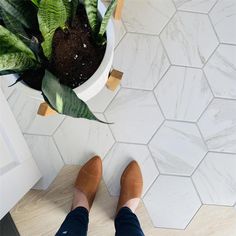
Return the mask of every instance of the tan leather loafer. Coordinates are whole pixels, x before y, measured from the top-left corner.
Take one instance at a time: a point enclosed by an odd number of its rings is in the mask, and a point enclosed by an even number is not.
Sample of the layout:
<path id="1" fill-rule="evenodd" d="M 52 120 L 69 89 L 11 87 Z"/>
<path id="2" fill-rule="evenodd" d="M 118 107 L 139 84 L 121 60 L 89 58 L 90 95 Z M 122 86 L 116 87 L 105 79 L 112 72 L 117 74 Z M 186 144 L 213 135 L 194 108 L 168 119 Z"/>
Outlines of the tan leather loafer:
<path id="1" fill-rule="evenodd" d="M 117 207 L 117 213 L 125 204 L 128 200 L 135 198 L 140 198 L 142 193 L 143 185 L 143 180 L 141 170 L 137 162 L 135 161 L 131 161 L 124 171 L 121 177 L 120 184 L 121 186 L 120 195 Z"/>
<path id="2" fill-rule="evenodd" d="M 84 165 L 80 170 L 78 174 L 77 178 L 75 182 L 75 187 L 81 191 L 86 195 L 89 205 L 90 210 L 97 192 L 102 175 L 102 161 L 100 157 L 99 156 L 95 156 L 92 158 L 86 163 Z"/>

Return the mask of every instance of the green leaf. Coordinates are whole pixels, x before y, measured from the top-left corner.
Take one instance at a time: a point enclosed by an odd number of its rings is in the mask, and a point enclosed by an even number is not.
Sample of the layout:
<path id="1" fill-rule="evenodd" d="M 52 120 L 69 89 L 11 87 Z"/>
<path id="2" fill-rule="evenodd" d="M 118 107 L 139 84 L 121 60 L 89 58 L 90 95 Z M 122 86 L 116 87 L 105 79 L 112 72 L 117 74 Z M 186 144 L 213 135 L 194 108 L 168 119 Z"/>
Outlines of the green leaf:
<path id="1" fill-rule="evenodd" d="M 36 10 L 30 3 L 30 1 L 18 0 L 0 0 L 0 7 L 13 17 L 17 19 L 21 24 L 28 28 L 34 28 L 36 25 Z"/>
<path id="2" fill-rule="evenodd" d="M 106 11 L 101 23 L 98 35 L 98 39 L 102 40 L 101 39 L 103 38 L 104 34 L 106 31 L 107 26 L 110 18 L 117 4 L 117 0 L 112 0 Z"/>
<path id="3" fill-rule="evenodd" d="M 98 5 L 98 0 L 84 0 L 84 4 L 86 11 L 89 23 L 92 30 L 95 36 L 98 32 L 99 28 L 98 9 L 97 11 Z"/>
<path id="4" fill-rule="evenodd" d="M 41 0 L 39 5 L 38 18 L 38 19 L 40 30 L 44 38 L 44 42 L 42 44 L 43 51 L 45 56 L 49 59 L 51 55 L 52 51 L 52 42 L 54 34 L 57 28 L 62 27 L 60 28 L 65 28 L 65 23 L 67 19 L 67 13 L 63 0 Z"/>
<path id="5" fill-rule="evenodd" d="M 72 8 L 71 19 L 73 20 L 76 14 L 79 2 L 79 0 L 72 0 Z"/>
<path id="6" fill-rule="evenodd" d="M 9 30 L 13 33 L 18 35 L 19 36 L 27 37 L 27 35 L 21 23 L 14 17 L 8 13 L 4 10 L 0 8 L 1 15 L 3 20 L 4 24 L 8 30 Z"/>
<path id="7" fill-rule="evenodd" d="M 25 43 L 20 40 L 17 36 L 12 33 L 7 29 L 1 25 L 0 26 L 0 55 L 18 52 L 26 54 L 27 56 L 33 60 L 36 60 L 34 53 L 29 49 Z"/>
<path id="8" fill-rule="evenodd" d="M 31 0 L 32 3 L 37 7 L 39 7 L 40 1 L 41 0 Z"/>
<path id="9" fill-rule="evenodd" d="M 59 113 L 63 114 L 77 118 L 84 118 L 86 119 L 99 121 L 103 123 L 106 123 L 102 121 L 101 121 L 92 113 L 88 107 L 85 102 L 78 98 L 74 91 L 69 87 L 59 83 L 59 80 L 52 74 L 48 71 L 46 71 L 43 79 L 42 86 L 42 90 L 43 94 L 46 98 L 46 100 L 52 108 L 56 110 Z"/>
<path id="10" fill-rule="evenodd" d="M 7 71 L 22 72 L 29 69 L 36 68 L 37 66 L 37 62 L 28 57 L 25 53 L 19 52 L 12 52 L 6 54 L 0 55 L 0 72 L 3 71 Z"/>

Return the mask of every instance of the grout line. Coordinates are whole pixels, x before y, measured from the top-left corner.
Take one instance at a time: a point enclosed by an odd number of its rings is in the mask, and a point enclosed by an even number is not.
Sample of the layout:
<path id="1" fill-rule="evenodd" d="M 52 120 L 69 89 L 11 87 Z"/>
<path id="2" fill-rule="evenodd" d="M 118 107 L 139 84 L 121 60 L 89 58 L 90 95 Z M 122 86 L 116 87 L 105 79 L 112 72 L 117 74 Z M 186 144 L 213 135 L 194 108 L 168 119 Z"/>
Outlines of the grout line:
<path id="1" fill-rule="evenodd" d="M 203 12 L 191 10 L 178 9 L 178 12 L 182 13 L 180 12 L 192 14 L 197 14 L 207 16 L 208 14 L 208 12 Z"/>
<path id="2" fill-rule="evenodd" d="M 162 109 L 162 107 L 161 107 L 159 102 L 156 96 L 154 91 L 152 91 L 154 98 L 156 102 L 157 107 L 160 109 L 162 115 L 164 120 L 166 119 L 164 112 Z"/>
<path id="3" fill-rule="evenodd" d="M 164 80 L 164 78 L 171 68 L 172 66 L 169 61 L 169 65 L 167 69 L 160 78 L 159 80 L 152 90 L 154 93 L 155 95 L 155 91 L 160 83 L 161 83 L 162 80 Z"/>
<path id="4" fill-rule="evenodd" d="M 109 124 L 107 124 L 108 128 L 109 129 L 114 140 L 114 143 L 118 142 L 117 141 L 114 134 L 113 133 L 113 132 Z M 104 113 L 103 115 L 105 120 L 108 122 L 108 119 L 106 117 Z M 110 151 L 110 150 L 109 149 L 109 151 Z"/>
<path id="5" fill-rule="evenodd" d="M 160 174 L 157 175 L 157 176 L 147 189 L 145 193 L 146 194 L 143 194 L 141 198 L 144 200 L 144 199 L 153 186 L 160 176 Z"/>
<path id="6" fill-rule="evenodd" d="M 208 150 L 205 155 L 204 155 L 202 159 L 195 168 L 191 175 L 190 174 L 191 179 L 193 176 L 199 168 L 200 166 L 204 161 L 209 152 Z"/>
<path id="7" fill-rule="evenodd" d="M 204 78 L 205 79 L 208 86 L 210 90 L 212 95 L 212 99 L 211 100 L 215 98 L 215 95 L 212 88 L 210 83 L 208 79 L 204 69 L 206 67 L 204 65 L 204 67 L 202 70 L 202 71 Z"/>
<path id="8" fill-rule="evenodd" d="M 35 136 L 46 137 L 52 137 L 52 135 L 42 134 L 30 133 L 21 131 L 23 135 L 31 136 Z"/>
<path id="9" fill-rule="evenodd" d="M 200 194 L 196 185 L 195 184 L 194 180 L 193 180 L 191 176 L 190 179 L 195 190 L 196 194 L 197 194 L 202 205 L 203 205 L 203 202 Z"/>
<path id="10" fill-rule="evenodd" d="M 199 212 L 203 205 L 201 203 L 201 205 L 193 216 L 188 223 L 184 229 L 184 231 L 187 229 L 194 219 L 195 217 Z"/>
<path id="11" fill-rule="evenodd" d="M 165 122 L 165 118 L 154 133 L 150 138 L 148 142 L 145 144 L 149 146 L 151 141 L 152 141 L 154 137 L 163 125 Z"/>
<path id="12" fill-rule="evenodd" d="M 235 98 L 231 98 L 225 97 L 215 96 L 215 100 L 229 101 L 236 102 L 236 96 Z"/>
<path id="13" fill-rule="evenodd" d="M 210 153 L 220 154 L 231 155 L 236 155 L 236 153 L 234 152 L 230 152 L 220 151 L 212 150 L 207 151 Z"/>
<path id="14" fill-rule="evenodd" d="M 222 42 L 219 44 L 224 45 L 231 46 L 235 47 L 236 46 L 236 42 L 234 45 L 234 43 L 230 43 Z"/>
<path id="15" fill-rule="evenodd" d="M 171 122 L 185 123 L 194 125 L 197 123 L 194 121 L 185 120 L 173 119 L 167 118 L 166 121 Z"/>
<path id="16" fill-rule="evenodd" d="M 210 14 L 214 7 L 217 5 L 218 1 L 219 0 L 216 0 L 216 1 L 208 12 L 209 17 L 210 15 Z"/>
<path id="17" fill-rule="evenodd" d="M 61 122 L 57 127 L 54 132 L 53 132 L 51 136 L 54 136 L 55 134 L 62 125 L 66 119 L 67 117 L 68 116 L 64 116 Z"/>
<path id="18" fill-rule="evenodd" d="M 211 18 L 209 14 L 207 15 L 210 23 L 213 29 L 213 31 L 214 31 L 218 41 L 220 44 L 221 41 L 217 32 Z"/>
<path id="19" fill-rule="evenodd" d="M 213 98 L 205 108 L 202 112 L 201 114 L 196 121 L 196 124 L 198 124 L 200 120 L 208 109 L 215 99 Z"/>
<path id="20" fill-rule="evenodd" d="M 61 152 L 54 137 L 53 135 L 52 138 L 52 139 L 56 148 L 59 153 L 62 160 L 65 166 L 66 165 L 71 165 L 65 162 L 67 161 L 65 161 Z M 81 164 L 80 163 L 80 165 L 81 165 Z"/>
<path id="21" fill-rule="evenodd" d="M 59 154 L 64 165 L 66 165 L 65 160 L 64 160 L 62 155 L 59 149 L 53 136 L 51 137 L 54 144 Z"/>
<path id="22" fill-rule="evenodd" d="M 155 159 L 155 158 L 152 153 L 149 146 L 147 144 L 146 146 L 147 148 L 153 161 L 158 172 L 158 175 L 162 174 L 161 173 L 160 169 L 159 168 L 158 164 Z"/>

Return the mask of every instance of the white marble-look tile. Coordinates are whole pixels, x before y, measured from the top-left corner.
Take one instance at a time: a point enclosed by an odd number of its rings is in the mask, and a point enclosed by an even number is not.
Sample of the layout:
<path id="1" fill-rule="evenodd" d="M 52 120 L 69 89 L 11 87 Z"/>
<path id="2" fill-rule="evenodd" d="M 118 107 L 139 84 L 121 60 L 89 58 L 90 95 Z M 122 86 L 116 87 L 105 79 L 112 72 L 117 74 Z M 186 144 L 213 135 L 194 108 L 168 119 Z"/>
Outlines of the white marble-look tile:
<path id="1" fill-rule="evenodd" d="M 42 101 L 37 100 L 30 97 L 26 95 L 19 91 L 15 90 L 11 96 L 9 97 L 8 101 L 12 111 L 23 133 L 32 134 L 48 135 L 52 135 L 58 126 L 60 125 L 64 118 L 64 116 L 62 115 L 57 114 L 48 116 L 43 116 L 37 115 L 37 113 L 39 106 Z"/>
<path id="2" fill-rule="evenodd" d="M 214 93 L 216 97 L 236 98 L 236 46 L 228 45 L 220 45 L 219 47 L 214 54 L 210 59 L 204 68 L 207 78 Z"/>
<path id="3" fill-rule="evenodd" d="M 162 109 L 166 118 L 171 119 L 187 121 L 196 121 L 213 98 L 212 94 L 202 70 L 198 69 L 189 68 L 172 66 L 162 79 L 155 90 L 155 94 Z"/>
<path id="4" fill-rule="evenodd" d="M 105 86 L 96 96 L 90 99 L 90 100 L 86 102 L 89 107 L 92 110 L 90 111 L 96 112 L 103 113 L 109 104 L 115 96 L 119 90 L 120 89 L 120 85 L 115 91 L 110 90 Z"/>
<path id="5" fill-rule="evenodd" d="M 42 175 L 42 178 L 38 181 L 34 187 L 36 189 L 47 189 L 59 172 L 63 166 L 64 164 L 58 151 L 53 141 L 52 137 L 46 136 L 28 135 L 24 135 L 24 136 L 32 154 L 35 161 Z"/>
<path id="6" fill-rule="evenodd" d="M 164 27 L 175 12 L 175 8 L 173 2 L 170 0 L 129 0 L 125 2 L 124 8 L 122 14 L 122 18 L 126 27 L 129 32 L 134 32 L 150 34 L 159 34 Z"/>
<path id="7" fill-rule="evenodd" d="M 158 36 L 152 36 L 137 34 L 130 34 L 128 33 L 122 40 L 116 50 L 113 64 L 114 68 L 115 68 L 124 72 L 123 78 L 121 82 L 123 87 L 143 89 L 152 90 L 165 72 L 169 66 L 169 62 L 165 52 Z"/>
<path id="8" fill-rule="evenodd" d="M 218 41 L 207 15 L 197 13 L 183 12 L 178 12 L 172 19 L 165 28 L 161 34 L 161 38 L 164 45 L 166 49 L 172 64 L 178 65 L 198 67 L 202 67 L 209 57 L 213 52 L 218 45 Z"/>
<path id="9" fill-rule="evenodd" d="M 161 173 L 168 174 L 177 174 L 181 175 L 190 176 L 203 158 L 207 152 L 207 149 L 196 126 L 194 124 L 179 122 L 174 122 L 166 121 L 157 132 L 149 144 L 150 150 L 154 158 Z"/>
<path id="10" fill-rule="evenodd" d="M 207 155 L 196 171 L 193 176 L 193 180 L 199 193 L 202 200 L 203 204 L 208 204 L 225 205 L 232 206 L 235 204 L 236 198 L 236 154 L 211 153 L 208 153 Z"/>
<path id="11" fill-rule="evenodd" d="M 178 10 L 191 11 L 193 12 L 208 13 L 217 1 L 218 0 L 174 0 L 174 2 Z"/>
<path id="12" fill-rule="evenodd" d="M 62 124 L 58 129 L 54 135 L 54 139 L 57 146 L 62 156 L 65 163 L 70 164 L 82 165 L 83 164 L 94 155 L 99 155 L 102 159 L 112 146 L 114 143 L 114 139 L 109 129 L 108 125 L 100 123 L 96 121 L 92 121 L 84 119 L 79 119 L 67 117 Z M 104 116 L 100 114 L 94 114 L 102 120 L 105 120 Z"/>
<path id="13" fill-rule="evenodd" d="M 215 99 L 209 106 L 206 111 L 200 119 L 198 124 L 209 150 L 216 151 L 231 152 L 236 153 L 236 101 L 231 100 Z"/>
<path id="14" fill-rule="evenodd" d="M 188 224 L 192 218 L 201 206 L 200 200 L 194 188 L 190 178 L 184 177 L 162 176 L 161 174 L 154 183 L 150 190 L 148 191 L 143 200 L 147 210 L 148 211 L 154 225 L 154 226 L 158 227 L 180 229 L 185 229 Z"/>
<path id="15" fill-rule="evenodd" d="M 123 22 L 120 20 L 113 20 L 114 27 L 115 33 L 115 45 L 116 47 L 124 36 L 126 32 Z"/>
<path id="16" fill-rule="evenodd" d="M 129 89 L 122 88 L 109 106 L 105 112 L 105 116 L 109 122 L 114 122 L 114 124 L 110 125 L 116 140 L 122 142 L 137 143 L 146 144 L 150 139 L 160 125 L 163 121 L 163 117 L 161 113 L 160 109 L 155 99 L 154 94 L 150 91 L 133 90 Z"/>
<path id="17" fill-rule="evenodd" d="M 139 164 L 142 172 L 144 184 L 143 191 L 143 196 L 147 190 L 151 185 L 155 179 L 158 175 L 158 171 L 147 147 L 148 146 L 142 145 L 128 144 L 120 143 L 116 143 L 109 152 L 105 159 L 103 163 L 103 177 L 110 194 L 114 196 L 118 196 L 120 192 L 120 178 L 123 172 L 126 167 L 132 160 L 136 160 Z"/>
<path id="18" fill-rule="evenodd" d="M 15 86 L 8 87 L 11 85 L 15 82 L 15 78 L 11 75 L 2 75 L 4 76 L 0 76 L 0 87 L 2 91 L 6 98 L 7 100 L 11 94 L 12 94 L 15 89 Z"/>
<path id="19" fill-rule="evenodd" d="M 236 44 L 236 32 L 234 28 L 235 28 L 236 16 L 236 1 L 234 0 L 221 0 L 217 2 L 212 11 L 210 12 L 210 16 L 212 20 L 213 24 L 221 42 L 224 43 L 229 43 Z"/>

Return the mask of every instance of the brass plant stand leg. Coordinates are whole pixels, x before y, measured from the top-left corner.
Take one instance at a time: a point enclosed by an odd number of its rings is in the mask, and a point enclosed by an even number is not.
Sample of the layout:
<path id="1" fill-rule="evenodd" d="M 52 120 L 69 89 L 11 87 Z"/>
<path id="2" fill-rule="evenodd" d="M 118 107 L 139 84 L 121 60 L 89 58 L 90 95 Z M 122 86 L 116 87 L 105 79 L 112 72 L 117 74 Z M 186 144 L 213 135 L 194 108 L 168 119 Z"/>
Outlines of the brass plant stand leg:
<path id="1" fill-rule="evenodd" d="M 114 19 L 116 20 L 120 20 L 122 15 L 122 12 L 124 4 L 124 0 L 118 0 L 117 3 L 117 4 L 114 14 Z"/>

